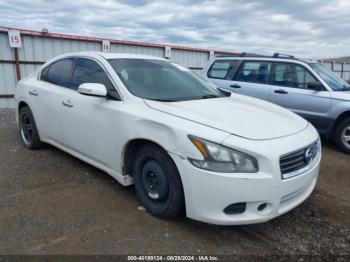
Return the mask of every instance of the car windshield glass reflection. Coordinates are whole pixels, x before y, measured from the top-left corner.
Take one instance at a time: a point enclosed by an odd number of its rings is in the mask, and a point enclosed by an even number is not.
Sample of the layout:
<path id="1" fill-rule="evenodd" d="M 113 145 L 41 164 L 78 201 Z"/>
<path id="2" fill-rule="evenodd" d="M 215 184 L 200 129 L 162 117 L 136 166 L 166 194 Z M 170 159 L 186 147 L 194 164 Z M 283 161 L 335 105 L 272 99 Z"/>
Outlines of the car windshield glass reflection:
<path id="1" fill-rule="evenodd" d="M 317 63 L 310 63 L 309 65 L 311 66 L 332 89 L 336 91 L 341 91 L 350 90 L 350 85 L 345 81 L 336 75 L 331 71 L 321 64 Z"/>
<path id="2" fill-rule="evenodd" d="M 128 90 L 134 95 L 141 98 L 160 101 L 168 102 L 201 99 L 205 99 L 221 97 L 224 95 L 205 80 L 188 69 L 177 64 L 159 60 L 151 59 L 113 59 L 108 60 Z"/>

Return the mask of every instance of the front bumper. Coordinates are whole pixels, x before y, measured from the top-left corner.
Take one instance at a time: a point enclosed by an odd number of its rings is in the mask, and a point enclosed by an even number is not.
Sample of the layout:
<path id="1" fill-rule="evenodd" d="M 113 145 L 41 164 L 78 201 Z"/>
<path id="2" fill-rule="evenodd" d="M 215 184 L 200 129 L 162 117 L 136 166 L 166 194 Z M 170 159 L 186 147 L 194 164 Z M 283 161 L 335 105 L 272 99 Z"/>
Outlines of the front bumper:
<path id="1" fill-rule="evenodd" d="M 258 161 L 264 164 L 257 174 L 234 174 L 216 173 L 196 168 L 186 159 L 175 154 L 170 154 L 175 162 L 177 166 L 182 179 L 185 195 L 187 216 L 192 219 L 208 223 L 222 225 L 227 225 L 250 224 L 264 222 L 280 215 L 292 209 L 304 201 L 311 193 L 315 187 L 319 171 L 321 157 L 321 153 L 319 153 L 308 170 L 297 176 L 287 179 L 282 179 L 279 167 L 279 156 L 286 152 L 286 148 L 291 148 L 287 151 L 292 151 L 296 148 L 301 148 L 310 142 L 314 142 L 318 134 L 309 136 L 310 141 L 300 140 L 300 135 L 293 136 L 286 139 L 280 139 L 274 143 L 275 147 L 279 143 L 285 146 L 269 154 L 261 149 L 262 156 Z M 227 214 L 223 211 L 225 207 L 235 203 L 246 203 L 246 207 L 245 212 L 238 214 Z M 260 211 L 258 209 L 259 206 L 265 203 L 267 207 Z M 266 141 L 260 144 L 261 148 L 266 147 Z M 255 142 L 255 149 L 260 148 Z M 288 147 L 289 144 L 294 146 Z"/>

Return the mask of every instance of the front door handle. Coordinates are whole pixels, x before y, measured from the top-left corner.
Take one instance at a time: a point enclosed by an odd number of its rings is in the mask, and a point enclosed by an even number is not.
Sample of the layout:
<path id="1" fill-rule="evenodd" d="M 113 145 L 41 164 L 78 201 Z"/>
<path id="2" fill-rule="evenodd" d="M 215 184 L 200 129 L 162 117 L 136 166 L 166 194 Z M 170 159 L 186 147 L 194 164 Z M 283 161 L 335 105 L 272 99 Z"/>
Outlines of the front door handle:
<path id="1" fill-rule="evenodd" d="M 38 96 L 39 95 L 37 91 L 35 90 L 30 90 L 28 93 L 33 96 Z"/>
<path id="2" fill-rule="evenodd" d="M 73 105 L 70 100 L 65 100 L 67 101 L 62 101 L 62 105 L 68 107 L 72 108 L 73 106 Z"/>
<path id="3" fill-rule="evenodd" d="M 230 86 L 230 87 L 235 88 L 241 88 L 241 86 L 237 84 L 233 84 L 231 85 Z"/>
<path id="4" fill-rule="evenodd" d="M 274 93 L 283 94 L 288 94 L 288 92 L 282 89 L 278 89 L 280 90 L 275 90 Z"/>

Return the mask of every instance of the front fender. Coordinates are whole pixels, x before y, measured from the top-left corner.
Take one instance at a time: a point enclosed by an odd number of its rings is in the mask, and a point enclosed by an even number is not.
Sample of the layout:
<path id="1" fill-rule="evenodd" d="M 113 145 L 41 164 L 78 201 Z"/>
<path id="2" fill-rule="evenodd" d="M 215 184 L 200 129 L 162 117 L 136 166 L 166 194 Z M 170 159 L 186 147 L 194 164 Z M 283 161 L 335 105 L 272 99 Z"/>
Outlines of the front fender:
<path id="1" fill-rule="evenodd" d="M 192 143 L 187 135 L 191 135 L 199 137 L 218 143 L 222 143 L 230 134 L 195 122 L 162 112 L 147 107 L 143 107 L 136 106 L 139 108 L 126 108 L 120 111 L 119 123 L 125 128 L 120 128 L 124 131 L 119 136 L 119 148 L 121 148 L 120 163 L 119 167 L 123 166 L 124 154 L 126 148 L 129 142 L 133 140 L 140 139 L 147 140 L 157 144 L 169 153 L 178 155 L 182 158 L 204 159 L 202 155 L 196 147 Z"/>
<path id="2" fill-rule="evenodd" d="M 331 117 L 335 124 L 336 124 L 338 119 L 346 114 L 350 115 L 350 101 L 334 100 L 336 101 L 332 101 L 332 106 Z"/>

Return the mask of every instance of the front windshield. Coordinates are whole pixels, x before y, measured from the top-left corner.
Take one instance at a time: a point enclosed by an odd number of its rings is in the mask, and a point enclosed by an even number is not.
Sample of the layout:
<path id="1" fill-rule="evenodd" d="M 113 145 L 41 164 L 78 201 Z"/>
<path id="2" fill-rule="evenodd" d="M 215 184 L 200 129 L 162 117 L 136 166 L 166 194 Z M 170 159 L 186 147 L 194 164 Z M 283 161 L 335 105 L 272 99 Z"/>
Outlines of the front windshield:
<path id="1" fill-rule="evenodd" d="M 311 63 L 309 64 L 319 75 L 328 85 L 330 87 L 334 90 L 337 91 L 341 91 L 348 90 L 350 89 L 350 85 L 345 81 L 336 75 L 331 71 L 321 64 L 317 63 Z"/>
<path id="2" fill-rule="evenodd" d="M 129 91 L 134 95 L 141 98 L 168 102 L 221 97 L 223 94 L 212 86 L 205 80 L 195 74 L 188 69 L 177 64 L 166 61 L 153 59 L 112 59 L 108 60 L 111 65 Z"/>

